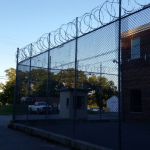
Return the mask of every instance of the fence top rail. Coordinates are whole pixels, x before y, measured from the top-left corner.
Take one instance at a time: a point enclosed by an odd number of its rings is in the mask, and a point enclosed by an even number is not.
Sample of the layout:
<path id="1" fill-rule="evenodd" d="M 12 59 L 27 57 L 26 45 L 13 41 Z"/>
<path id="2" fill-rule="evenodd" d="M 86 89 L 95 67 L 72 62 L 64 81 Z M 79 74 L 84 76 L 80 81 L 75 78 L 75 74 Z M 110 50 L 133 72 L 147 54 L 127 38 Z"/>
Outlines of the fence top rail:
<path id="1" fill-rule="evenodd" d="M 113 22 L 119 18 L 119 0 L 106 0 L 104 3 L 91 10 L 91 11 L 86 13 L 77 19 L 78 20 L 77 22 L 75 18 L 73 21 L 66 24 L 62 24 L 58 29 L 49 33 L 43 34 L 37 41 L 30 44 L 20 49 L 19 52 L 18 58 L 19 62 L 28 59 L 33 56 L 44 52 L 45 51 L 63 44 L 76 38 L 76 30 L 78 30 L 78 36 L 81 36 L 88 33 L 93 31 L 96 29 L 106 25 L 110 23 L 111 22 Z M 146 0 L 140 1 L 142 0 L 122 0 L 121 12 L 122 16 L 126 16 L 133 13 L 138 10 L 143 9 L 144 9 L 150 6 Z"/>

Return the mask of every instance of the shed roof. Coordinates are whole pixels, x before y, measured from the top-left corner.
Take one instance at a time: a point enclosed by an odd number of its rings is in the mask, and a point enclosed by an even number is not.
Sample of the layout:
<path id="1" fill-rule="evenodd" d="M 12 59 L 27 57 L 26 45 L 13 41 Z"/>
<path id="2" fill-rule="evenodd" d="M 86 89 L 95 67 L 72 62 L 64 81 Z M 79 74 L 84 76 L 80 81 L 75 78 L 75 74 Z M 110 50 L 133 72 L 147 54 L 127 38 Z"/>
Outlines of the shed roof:
<path id="1" fill-rule="evenodd" d="M 75 89 L 73 88 L 64 88 L 60 89 L 57 89 L 57 91 L 74 91 Z M 91 91 L 91 89 L 76 89 L 77 90 L 75 91 L 86 92 Z"/>
<path id="2" fill-rule="evenodd" d="M 114 95 L 115 96 L 113 96 L 106 100 L 109 101 L 114 100 L 118 100 L 118 97 Z"/>

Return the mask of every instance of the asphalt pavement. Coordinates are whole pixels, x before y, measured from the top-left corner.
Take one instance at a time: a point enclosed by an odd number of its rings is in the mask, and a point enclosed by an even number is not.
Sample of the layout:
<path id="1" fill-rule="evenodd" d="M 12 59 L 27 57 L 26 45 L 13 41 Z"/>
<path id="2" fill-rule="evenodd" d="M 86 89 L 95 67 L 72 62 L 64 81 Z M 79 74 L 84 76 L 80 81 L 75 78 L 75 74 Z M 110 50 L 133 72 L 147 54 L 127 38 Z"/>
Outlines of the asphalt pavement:
<path id="1" fill-rule="evenodd" d="M 65 147 L 61 145 L 57 145 L 49 142 L 43 139 L 31 136 L 25 133 L 14 130 L 11 129 L 7 127 L 7 126 L 11 119 L 12 121 L 12 116 L 4 116 L 0 115 L 0 150 L 70 150 L 70 149 Z"/>
<path id="2" fill-rule="evenodd" d="M 102 113 L 104 114 L 99 115 L 101 114 L 88 114 L 87 117 L 88 120 L 99 120 L 101 119 L 106 120 L 110 119 L 108 120 L 113 120 L 118 119 L 118 114 L 116 113 Z M 41 115 L 33 114 L 29 114 L 28 116 L 28 120 L 38 120 L 45 119 L 45 114 L 39 114 Z M 49 120 L 50 119 L 61 119 L 59 114 L 51 114 L 47 116 Z M 27 115 L 16 115 L 15 119 L 18 120 L 27 120 Z"/>

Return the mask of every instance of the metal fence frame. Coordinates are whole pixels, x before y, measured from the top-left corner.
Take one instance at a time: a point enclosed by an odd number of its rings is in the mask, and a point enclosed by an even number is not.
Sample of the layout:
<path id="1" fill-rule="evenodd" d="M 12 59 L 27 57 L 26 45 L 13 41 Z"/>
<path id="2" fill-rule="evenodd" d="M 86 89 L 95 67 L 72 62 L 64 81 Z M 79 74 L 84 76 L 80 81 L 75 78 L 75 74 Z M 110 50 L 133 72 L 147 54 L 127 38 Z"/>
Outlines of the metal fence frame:
<path id="1" fill-rule="evenodd" d="M 41 55 L 43 53 L 47 51 L 48 52 L 47 61 L 48 59 L 47 68 L 47 83 L 46 98 L 47 104 L 50 97 L 50 92 L 49 82 L 50 84 L 51 60 L 50 51 L 54 48 L 58 47 L 64 44 L 73 40 L 75 40 L 75 54 L 74 58 L 75 62 L 75 79 L 74 77 L 75 84 L 74 91 L 74 95 L 76 95 L 77 91 L 76 92 L 77 86 L 77 74 L 78 62 L 77 58 L 78 50 L 78 38 L 84 35 L 88 34 L 106 26 L 112 23 L 118 21 L 119 23 L 118 34 L 118 62 L 117 60 L 118 68 L 118 86 L 119 98 L 119 102 L 118 106 L 119 110 L 118 115 L 119 113 L 119 122 L 118 120 L 119 126 L 118 130 L 119 136 L 119 149 L 121 150 L 122 149 L 121 138 L 121 128 L 122 112 L 121 108 L 122 102 L 122 95 L 121 90 L 122 92 L 121 73 L 121 20 L 133 14 L 148 8 L 149 6 L 150 5 L 145 5 L 139 4 L 135 1 L 135 4 L 138 4 L 138 6 L 142 7 L 142 8 L 136 11 L 134 10 L 131 12 L 123 7 L 122 5 L 122 1 L 120 0 L 117 3 L 119 12 L 119 16 L 114 16 L 110 14 L 111 10 L 107 10 L 107 12 L 112 18 L 109 23 L 105 24 L 100 20 L 98 21 L 102 24 L 100 26 L 94 29 L 89 25 L 92 23 L 89 23 L 88 32 L 83 33 L 81 29 L 82 24 L 82 20 L 86 18 L 86 16 L 90 16 L 89 18 L 91 19 L 93 14 L 98 10 L 100 11 L 98 12 L 102 12 L 102 8 L 109 3 L 112 5 L 111 7 L 114 8 L 113 5 L 115 3 L 114 1 L 106 0 L 106 1 L 102 6 L 95 9 L 93 9 L 91 13 L 87 13 L 81 17 L 79 19 L 78 17 L 72 22 L 68 23 L 65 32 L 62 28 L 63 24 L 60 29 L 59 29 L 54 32 L 46 34 L 45 38 L 44 36 L 40 37 L 37 42 L 33 43 L 32 43 L 28 45 L 22 49 L 17 48 L 16 63 L 16 76 L 14 100 L 14 105 L 13 120 L 15 123 L 16 107 L 17 92 L 18 76 L 18 65 L 22 62 L 28 59 L 30 63 L 29 68 L 29 73 L 30 71 L 28 82 L 28 97 L 30 94 L 30 87 L 31 81 L 30 83 L 31 75 L 31 59 L 35 56 Z M 74 127 L 76 126 L 75 119 L 76 111 L 74 108 L 74 113 L 73 134 L 74 138 L 75 136 L 75 132 L 76 128 Z M 74 35 L 68 34 L 68 29 L 70 26 L 75 29 L 75 33 Z M 57 39 L 54 38 L 54 43 L 57 45 L 53 45 L 51 41 L 52 35 L 53 33 L 55 37 L 59 34 L 59 38 Z M 40 52 L 39 53 L 35 51 L 35 45 L 39 48 Z M 47 46 L 45 45 L 44 44 L 44 40 L 47 40 Z M 64 37 L 62 37 L 61 32 L 64 31 Z M 27 115 L 27 121 L 28 119 L 28 113 Z M 75 99 L 74 104 L 76 100 L 77 99 Z M 47 117 L 46 115 L 46 119 L 47 121 Z"/>

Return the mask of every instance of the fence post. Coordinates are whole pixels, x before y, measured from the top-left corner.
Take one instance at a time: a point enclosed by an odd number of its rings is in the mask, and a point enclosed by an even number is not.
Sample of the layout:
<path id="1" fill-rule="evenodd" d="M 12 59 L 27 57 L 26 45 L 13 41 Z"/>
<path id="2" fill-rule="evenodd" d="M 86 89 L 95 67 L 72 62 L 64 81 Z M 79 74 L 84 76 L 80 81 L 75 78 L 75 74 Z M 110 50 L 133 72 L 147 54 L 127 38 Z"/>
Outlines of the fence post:
<path id="1" fill-rule="evenodd" d="M 30 96 L 31 82 L 31 64 L 32 50 L 32 44 L 31 42 L 30 53 L 30 60 L 29 73 L 29 77 L 28 84 L 29 82 L 28 87 L 28 98 Z"/>
<path id="2" fill-rule="evenodd" d="M 49 88 L 50 80 L 50 74 L 51 62 L 50 49 L 50 34 L 49 32 L 48 39 L 48 56 L 47 60 L 48 58 L 47 62 L 48 60 L 47 69 L 47 84 L 46 97 L 46 107 L 48 113 L 49 102 L 50 94 L 50 86 Z M 46 112 L 45 118 L 46 122 L 48 118 L 48 115 Z"/>
<path id="3" fill-rule="evenodd" d="M 15 83 L 14 96 L 14 100 L 13 107 L 14 105 L 13 112 L 13 123 L 15 120 L 16 111 L 16 107 L 17 93 L 18 79 L 18 62 L 19 52 L 19 48 L 17 48 L 16 62 L 16 78 Z"/>
<path id="4" fill-rule="evenodd" d="M 121 88 L 121 51 L 120 53 L 121 49 L 121 9 L 122 3 L 121 2 L 123 1 L 119 0 L 119 31 L 118 35 L 119 33 L 118 38 L 119 38 L 118 41 L 118 84 L 119 98 L 118 106 L 119 110 L 119 150 L 123 149 L 122 148 L 122 147 L 121 143 L 122 145 L 121 140 L 122 140 L 121 137 L 121 107 L 120 109 L 121 105 L 121 93 L 122 95 L 121 91 L 122 93 Z"/>
<path id="5" fill-rule="evenodd" d="M 74 83 L 75 81 L 74 86 L 74 100 L 73 98 L 74 103 L 73 101 L 74 106 L 74 110 L 73 123 L 73 138 L 75 138 L 75 126 L 76 112 L 76 108 L 77 94 L 77 89 L 76 91 L 77 85 L 77 78 L 78 74 L 77 70 L 78 66 L 77 58 L 78 46 L 78 17 L 76 17 L 76 31 L 75 46 L 75 78 Z"/>
<path id="6" fill-rule="evenodd" d="M 101 96 L 102 90 L 102 63 L 100 63 L 100 86 L 99 91 L 100 95 L 99 99 L 100 99 L 99 103 L 99 107 L 100 119 L 101 121 L 101 114 L 102 100 Z"/>
<path id="7" fill-rule="evenodd" d="M 28 84 L 28 99 L 30 97 L 30 93 L 31 85 L 31 64 L 32 50 L 32 44 L 31 42 L 30 49 L 30 59 L 29 57 L 30 61 L 30 65 L 29 63 L 30 67 L 29 65 L 29 71 Z M 29 112 L 28 107 L 28 100 L 27 103 L 27 123 L 28 121 L 28 116 Z"/>

